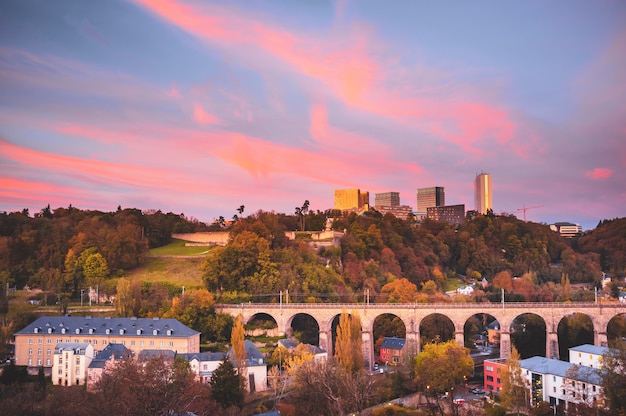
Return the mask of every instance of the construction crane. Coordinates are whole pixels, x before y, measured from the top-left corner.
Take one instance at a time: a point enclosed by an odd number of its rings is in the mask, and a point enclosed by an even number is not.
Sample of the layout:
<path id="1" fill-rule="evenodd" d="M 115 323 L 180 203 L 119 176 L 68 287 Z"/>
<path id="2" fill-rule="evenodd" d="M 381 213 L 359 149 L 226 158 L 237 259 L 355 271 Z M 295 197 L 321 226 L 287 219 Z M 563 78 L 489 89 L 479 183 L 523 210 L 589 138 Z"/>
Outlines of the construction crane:
<path id="1" fill-rule="evenodd" d="M 540 208 L 544 206 L 532 206 L 528 207 L 524 206 L 522 208 L 518 208 L 517 211 L 523 211 L 523 219 L 525 223 L 526 221 L 526 211 L 530 209 Z"/>

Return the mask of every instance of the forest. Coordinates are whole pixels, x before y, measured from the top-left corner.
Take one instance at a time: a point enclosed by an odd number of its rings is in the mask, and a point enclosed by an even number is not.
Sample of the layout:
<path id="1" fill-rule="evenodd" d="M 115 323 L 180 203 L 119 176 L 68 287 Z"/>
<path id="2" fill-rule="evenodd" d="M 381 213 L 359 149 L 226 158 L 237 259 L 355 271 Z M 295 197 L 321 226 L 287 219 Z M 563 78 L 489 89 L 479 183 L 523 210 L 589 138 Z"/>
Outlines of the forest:
<path id="1" fill-rule="evenodd" d="M 355 301 L 367 288 L 371 301 L 392 302 L 424 300 L 420 293 L 432 296 L 445 290 L 449 278 L 460 278 L 467 282 L 485 280 L 510 287 L 510 300 L 555 301 L 561 294 L 557 289 L 565 277 L 570 284 L 587 284 L 599 287 L 603 271 L 614 278 L 623 278 L 626 268 L 626 218 L 600 221 L 596 228 L 575 239 L 562 239 L 545 224 L 521 221 L 514 216 L 468 213 L 466 222 L 460 226 L 426 220 L 417 225 L 373 210 L 360 216 L 353 214 L 346 216 L 332 210 L 314 212 L 300 208 L 292 215 L 261 211 L 247 216 L 243 216 L 243 206 L 228 226 L 222 221 L 206 224 L 179 214 L 118 208 L 115 212 L 87 211 L 72 207 L 52 209 L 48 206 L 32 216 L 26 211 L 0 214 L 0 281 L 5 287 L 39 289 L 54 296 L 76 299 L 81 289 L 98 286 L 114 294 L 118 279 L 144 262 L 149 249 L 170 243 L 172 233 L 228 230 L 232 240 L 226 247 L 212 247 L 201 266 L 207 289 L 226 300 L 230 297 L 251 296 L 253 301 L 272 301 L 282 289 L 297 301 Z M 340 246 L 315 251 L 307 245 L 305 239 L 287 240 L 284 231 L 300 230 L 305 238 L 307 231 L 322 230 L 330 217 L 333 229 L 345 233 Z M 490 294 L 477 292 L 474 300 L 490 299 Z"/>

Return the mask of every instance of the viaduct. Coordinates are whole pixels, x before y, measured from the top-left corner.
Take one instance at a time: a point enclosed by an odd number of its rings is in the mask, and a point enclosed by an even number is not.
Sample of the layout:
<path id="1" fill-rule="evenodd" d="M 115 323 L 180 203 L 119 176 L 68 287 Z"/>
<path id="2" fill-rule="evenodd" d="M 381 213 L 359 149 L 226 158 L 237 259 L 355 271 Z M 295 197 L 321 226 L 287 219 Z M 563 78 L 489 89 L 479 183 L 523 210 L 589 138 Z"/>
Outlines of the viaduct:
<path id="1" fill-rule="evenodd" d="M 466 321 L 474 315 L 483 313 L 493 316 L 498 322 L 501 329 L 500 338 L 500 357 L 505 358 L 510 356 L 511 348 L 511 326 L 516 317 L 530 312 L 543 318 L 546 329 L 546 357 L 559 357 L 557 327 L 563 318 L 576 313 L 582 313 L 589 317 L 593 324 L 594 336 L 594 345 L 607 345 L 607 325 L 613 317 L 626 313 L 626 304 L 616 303 L 502 303 L 388 304 L 357 303 L 353 304 L 287 303 L 244 303 L 235 305 L 217 304 L 215 310 L 235 316 L 241 315 L 244 324 L 260 314 L 268 315 L 274 319 L 281 335 L 290 332 L 293 319 L 297 314 L 307 314 L 315 320 L 319 329 L 319 346 L 332 356 L 332 325 L 335 318 L 342 313 L 359 313 L 362 325 L 363 354 L 366 362 L 373 363 L 373 328 L 375 319 L 382 314 L 392 314 L 400 318 L 406 327 L 407 351 L 411 354 L 418 354 L 420 347 L 420 323 L 429 315 L 440 314 L 450 319 L 454 326 L 456 341 L 464 346 L 464 326 Z"/>

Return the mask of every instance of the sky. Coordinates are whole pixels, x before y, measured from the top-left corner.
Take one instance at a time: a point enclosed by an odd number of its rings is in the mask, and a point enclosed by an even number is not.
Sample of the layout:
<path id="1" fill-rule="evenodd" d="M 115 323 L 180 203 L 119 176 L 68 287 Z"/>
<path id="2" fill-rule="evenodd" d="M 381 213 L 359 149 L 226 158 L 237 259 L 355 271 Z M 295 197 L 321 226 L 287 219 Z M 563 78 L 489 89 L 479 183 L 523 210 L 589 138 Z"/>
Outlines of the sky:
<path id="1" fill-rule="evenodd" d="M 570 221 L 592 230 L 600 220 L 626 217 L 626 2 L 619 0 L 483 1 L 255 0 L 217 2 L 205 0 L 1 0 L 0 5 L 0 211 L 13 212 L 28 208 L 32 216 L 46 206 L 115 211 L 117 207 L 178 213 L 206 222 L 232 217 L 243 204 L 246 215 L 262 210 L 291 214 L 308 199 L 312 210 L 332 209 L 334 190 L 356 188 L 369 191 L 372 205 L 376 192 L 400 192 L 401 203 L 416 208 L 416 188 L 444 186 L 447 205 L 464 204 L 467 210 L 474 209 L 473 182 L 478 172 L 492 175 L 494 212 L 522 215 L 525 206 L 528 221 L 548 223 Z"/>

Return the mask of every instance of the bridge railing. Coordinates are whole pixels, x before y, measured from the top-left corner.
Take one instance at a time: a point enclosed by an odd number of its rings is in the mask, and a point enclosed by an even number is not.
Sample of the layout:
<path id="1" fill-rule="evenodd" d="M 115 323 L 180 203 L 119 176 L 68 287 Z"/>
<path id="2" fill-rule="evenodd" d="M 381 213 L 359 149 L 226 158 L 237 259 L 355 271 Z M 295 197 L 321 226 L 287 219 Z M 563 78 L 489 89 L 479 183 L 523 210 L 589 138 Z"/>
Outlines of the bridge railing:
<path id="1" fill-rule="evenodd" d="M 387 304 L 375 303 L 281 303 L 250 303 L 228 304 L 218 304 L 214 306 L 219 309 L 225 308 L 261 309 L 266 308 L 301 309 L 344 309 L 348 310 L 353 309 L 379 309 L 383 308 L 394 309 L 474 309 L 478 308 L 485 309 L 517 309 L 522 308 L 531 310 L 536 309 L 559 308 L 601 308 L 605 307 L 626 309 L 626 304 L 620 303 L 569 302 L 506 302 L 502 303 L 391 303 Z"/>

